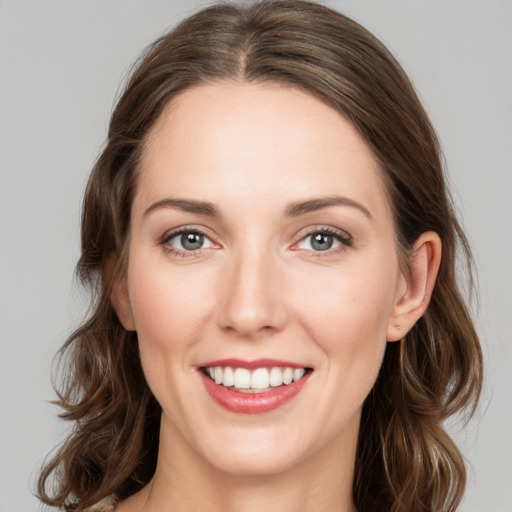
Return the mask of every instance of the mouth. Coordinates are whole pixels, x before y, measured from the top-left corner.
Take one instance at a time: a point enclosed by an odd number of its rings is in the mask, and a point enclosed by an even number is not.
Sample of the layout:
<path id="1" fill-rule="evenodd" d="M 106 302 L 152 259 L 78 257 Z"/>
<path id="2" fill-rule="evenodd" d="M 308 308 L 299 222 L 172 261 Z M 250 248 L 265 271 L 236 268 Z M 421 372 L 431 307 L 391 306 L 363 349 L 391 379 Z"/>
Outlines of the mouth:
<path id="1" fill-rule="evenodd" d="M 285 404 L 298 394 L 303 388 L 313 372 L 313 368 L 285 362 L 272 360 L 262 360 L 250 362 L 235 360 L 224 360 L 206 363 L 198 368 L 206 390 L 212 399 L 224 408 L 232 412 L 253 414 L 269 412 Z"/>
<path id="2" fill-rule="evenodd" d="M 264 393 L 276 388 L 287 386 L 300 380 L 313 369 L 307 367 L 293 368 L 289 366 L 281 367 L 282 366 L 260 367 L 253 369 L 239 367 L 223 366 L 208 366 L 201 369 L 204 375 L 218 385 L 223 386 L 232 391 L 243 393 Z"/>

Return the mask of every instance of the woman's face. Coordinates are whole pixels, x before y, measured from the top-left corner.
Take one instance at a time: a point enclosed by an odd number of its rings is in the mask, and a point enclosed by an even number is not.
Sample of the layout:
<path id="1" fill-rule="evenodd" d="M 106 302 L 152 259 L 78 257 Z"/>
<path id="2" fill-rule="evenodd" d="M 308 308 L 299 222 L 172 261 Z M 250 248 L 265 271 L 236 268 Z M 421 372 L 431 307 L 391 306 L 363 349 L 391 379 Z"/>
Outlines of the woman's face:
<path id="1" fill-rule="evenodd" d="M 304 92 L 283 86 L 224 83 L 198 86 L 181 94 L 163 113 L 149 135 L 132 210 L 125 313 L 119 314 L 125 326 L 138 332 L 142 364 L 149 385 L 163 409 L 161 449 L 187 460 L 235 474 L 266 474 L 284 471 L 302 462 L 354 456 L 362 404 L 375 382 L 394 320 L 396 306 L 406 287 L 398 266 L 391 211 L 377 164 L 370 149 L 347 120 L 330 107 Z"/>

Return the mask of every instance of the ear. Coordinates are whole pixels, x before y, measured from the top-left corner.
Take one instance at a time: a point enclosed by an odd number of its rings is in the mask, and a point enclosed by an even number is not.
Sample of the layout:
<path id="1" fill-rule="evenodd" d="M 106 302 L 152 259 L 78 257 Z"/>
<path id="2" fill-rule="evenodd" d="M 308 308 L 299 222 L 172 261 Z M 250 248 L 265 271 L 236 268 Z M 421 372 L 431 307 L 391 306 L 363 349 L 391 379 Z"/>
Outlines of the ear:
<path id="1" fill-rule="evenodd" d="M 117 256 L 113 255 L 108 257 L 104 263 L 104 271 L 107 281 L 111 283 L 110 296 L 111 303 L 115 311 L 120 322 L 127 331 L 136 331 L 136 329 L 130 302 L 126 278 L 119 268 Z"/>
<path id="2" fill-rule="evenodd" d="M 436 280 L 441 260 L 442 244 L 438 234 L 430 231 L 422 234 L 413 246 L 412 253 L 406 273 L 401 275 L 394 306 L 390 316 L 387 331 L 387 341 L 397 341 L 403 338 L 416 322 L 425 312 L 429 304 Z"/>

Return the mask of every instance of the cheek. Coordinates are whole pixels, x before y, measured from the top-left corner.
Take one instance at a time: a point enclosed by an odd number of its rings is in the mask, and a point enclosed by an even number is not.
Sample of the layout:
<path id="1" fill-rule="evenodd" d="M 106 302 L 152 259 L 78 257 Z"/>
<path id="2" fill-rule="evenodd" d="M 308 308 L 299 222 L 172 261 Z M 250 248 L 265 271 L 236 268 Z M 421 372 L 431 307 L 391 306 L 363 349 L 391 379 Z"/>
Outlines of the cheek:
<path id="1" fill-rule="evenodd" d="M 142 368 L 148 385 L 164 410 L 180 423 L 186 415 L 183 406 L 192 393 L 190 386 L 182 386 L 191 370 L 191 356 L 199 343 L 205 320 L 208 316 L 204 299 L 205 290 L 201 288 L 201 280 L 191 282 L 190 276 L 175 270 L 171 272 L 168 265 L 148 264 L 148 259 L 140 259 L 143 265 L 137 265 L 137 259 L 133 258 L 131 262 L 132 267 L 128 277 L 130 285 L 129 292 L 137 334 Z"/>
<path id="2" fill-rule="evenodd" d="M 165 402 L 165 408 L 177 401 L 175 391 L 179 386 L 181 377 L 190 372 L 190 357 L 195 345 L 199 343 L 207 312 L 202 279 L 191 281 L 190 276 L 175 269 L 172 272 L 167 264 L 149 263 L 149 258 L 139 258 L 134 257 L 130 263 L 128 280 L 130 284 L 129 293 L 138 339 L 141 362 L 147 382 L 159 400 Z"/>
<path id="3" fill-rule="evenodd" d="M 381 363 L 386 344 L 386 333 L 388 322 L 393 306 L 397 272 L 392 269 L 388 271 L 378 264 L 365 266 L 360 270 L 352 267 L 349 272 L 340 271 L 337 275 L 330 274 L 327 278 L 303 283 L 303 289 L 297 292 L 297 308 L 304 328 L 328 356 L 331 364 L 343 369 L 346 375 L 351 372 L 377 374 Z"/>
<path id="4" fill-rule="evenodd" d="M 342 269 L 339 273 L 331 272 L 323 278 L 313 275 L 310 281 L 302 279 L 301 290 L 297 289 L 296 296 L 300 300 L 305 318 L 320 320 L 320 325 L 333 328 L 341 333 L 355 329 L 358 333 L 372 332 L 380 326 L 386 326 L 393 304 L 396 286 L 396 272 L 379 269 L 373 270 L 368 266 L 360 270 L 352 268 L 346 271 Z"/>
<path id="5" fill-rule="evenodd" d="M 144 265 L 143 270 L 137 270 L 137 261 L 134 261 L 132 274 L 129 278 L 130 286 L 130 299 L 136 326 L 141 342 L 166 346 L 190 337 L 199 326 L 205 310 L 204 291 L 201 287 L 201 279 L 195 279 L 192 283 L 188 274 L 177 271 L 171 271 L 164 265 L 159 268 L 158 266 Z"/>

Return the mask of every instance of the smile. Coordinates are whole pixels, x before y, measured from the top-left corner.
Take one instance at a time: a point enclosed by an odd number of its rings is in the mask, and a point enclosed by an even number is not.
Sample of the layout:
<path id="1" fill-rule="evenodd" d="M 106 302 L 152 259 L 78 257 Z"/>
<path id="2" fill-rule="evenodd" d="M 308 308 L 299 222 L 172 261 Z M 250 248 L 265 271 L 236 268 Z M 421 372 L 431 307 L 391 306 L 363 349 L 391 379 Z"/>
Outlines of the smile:
<path id="1" fill-rule="evenodd" d="M 261 360 L 250 362 L 231 359 L 231 360 L 214 361 L 201 365 L 199 373 L 207 392 L 215 402 L 231 412 L 248 414 L 265 413 L 273 410 L 283 405 L 299 394 L 308 381 L 313 369 L 308 367 L 282 361 L 270 360 Z"/>
<path id="2" fill-rule="evenodd" d="M 304 376 L 307 370 L 306 368 L 276 367 L 267 368 L 263 367 L 252 370 L 244 368 L 237 368 L 217 366 L 211 366 L 204 369 L 205 373 L 217 384 L 228 388 L 234 391 L 246 393 L 262 393 L 276 387 L 285 386 L 298 381 Z"/>

